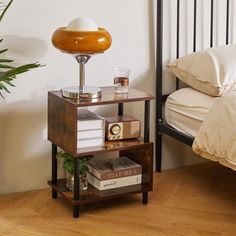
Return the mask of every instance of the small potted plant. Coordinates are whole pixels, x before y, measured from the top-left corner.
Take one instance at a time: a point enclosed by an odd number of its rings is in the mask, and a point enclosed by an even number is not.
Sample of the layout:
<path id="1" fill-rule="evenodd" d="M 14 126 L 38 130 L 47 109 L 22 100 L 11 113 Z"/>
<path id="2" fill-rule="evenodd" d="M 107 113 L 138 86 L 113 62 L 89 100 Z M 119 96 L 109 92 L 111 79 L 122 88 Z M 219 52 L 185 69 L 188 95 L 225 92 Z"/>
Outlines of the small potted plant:
<path id="1" fill-rule="evenodd" d="M 62 152 L 58 152 L 58 158 L 62 160 L 63 162 L 63 169 L 65 170 L 66 176 L 66 185 L 69 190 L 74 191 L 74 177 L 75 169 L 74 160 L 75 160 L 73 156 L 68 153 L 61 151 Z M 93 157 L 91 156 L 81 156 L 83 157 L 79 157 L 80 163 L 80 190 L 87 190 L 88 188 L 87 172 L 88 172 L 87 162 Z"/>

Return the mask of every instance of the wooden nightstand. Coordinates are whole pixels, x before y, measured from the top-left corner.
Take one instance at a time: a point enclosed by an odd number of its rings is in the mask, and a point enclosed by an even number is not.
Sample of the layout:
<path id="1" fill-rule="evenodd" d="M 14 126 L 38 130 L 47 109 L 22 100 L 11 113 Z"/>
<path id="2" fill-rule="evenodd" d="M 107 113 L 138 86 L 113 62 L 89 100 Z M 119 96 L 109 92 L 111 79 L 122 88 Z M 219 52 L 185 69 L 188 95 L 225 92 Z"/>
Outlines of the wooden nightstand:
<path id="1" fill-rule="evenodd" d="M 52 196 L 55 200 L 57 197 L 57 193 L 61 194 L 65 199 L 72 203 L 73 207 L 73 215 L 75 218 L 79 217 L 79 205 L 126 196 L 131 194 L 142 193 L 143 195 L 143 204 L 148 204 L 148 192 L 153 190 L 153 143 L 149 141 L 150 111 L 150 101 L 153 97 L 140 91 L 130 88 L 128 94 L 123 95 L 114 93 L 114 87 L 102 87 L 102 97 L 94 101 L 81 101 L 73 100 L 62 97 L 61 91 L 52 91 L 48 93 L 48 140 L 52 142 L 52 180 L 47 182 L 52 188 Z M 104 147 L 94 147 L 77 149 L 77 111 L 79 107 L 98 106 L 110 104 L 118 104 L 118 114 L 119 116 L 123 115 L 123 109 L 124 103 L 135 102 L 139 101 L 145 101 L 144 114 L 144 138 L 119 141 L 106 141 Z M 79 157 L 87 155 L 94 155 L 100 153 L 114 152 L 119 151 L 119 156 L 126 156 L 129 158 L 142 165 L 142 183 L 135 185 L 113 189 L 100 191 L 90 185 L 88 191 L 79 191 Z M 75 157 L 75 174 L 74 178 L 75 184 L 74 189 L 74 193 L 69 191 L 66 187 L 65 179 L 57 179 L 57 147 L 59 147 L 70 154 Z"/>

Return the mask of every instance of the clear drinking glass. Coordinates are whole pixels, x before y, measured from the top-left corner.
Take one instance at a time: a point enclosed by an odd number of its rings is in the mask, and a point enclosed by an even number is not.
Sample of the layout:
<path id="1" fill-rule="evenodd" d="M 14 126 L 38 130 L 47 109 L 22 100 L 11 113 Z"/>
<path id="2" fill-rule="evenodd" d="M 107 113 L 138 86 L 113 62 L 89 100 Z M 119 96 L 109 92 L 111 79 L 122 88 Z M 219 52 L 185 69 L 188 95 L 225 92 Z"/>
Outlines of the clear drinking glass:
<path id="1" fill-rule="evenodd" d="M 115 92 L 118 93 L 128 93 L 129 82 L 130 70 L 129 68 L 123 68 L 118 67 L 114 68 L 114 78 Z"/>

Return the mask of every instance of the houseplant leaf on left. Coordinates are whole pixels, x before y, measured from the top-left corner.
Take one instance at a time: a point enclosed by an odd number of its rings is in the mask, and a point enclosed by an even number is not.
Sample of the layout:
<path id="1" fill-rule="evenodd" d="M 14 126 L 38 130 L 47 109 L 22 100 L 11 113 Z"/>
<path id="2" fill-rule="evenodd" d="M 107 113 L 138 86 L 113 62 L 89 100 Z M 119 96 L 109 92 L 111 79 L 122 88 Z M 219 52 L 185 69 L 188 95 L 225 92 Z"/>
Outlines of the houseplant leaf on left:
<path id="1" fill-rule="evenodd" d="M 1 49 L 1 46 L 0 49 L 0 97 L 4 97 L 2 92 L 4 91 L 8 93 L 10 93 L 9 87 L 14 87 L 13 81 L 16 77 L 18 75 L 26 72 L 32 69 L 37 68 L 41 66 L 38 62 L 34 63 L 26 64 L 16 67 L 12 65 L 13 60 L 6 59 L 3 55 L 4 53 L 8 51 L 8 49 Z M 0 22 L 2 21 L 4 16 L 11 5 L 13 1 L 14 0 L 10 0 L 8 4 L 6 5 L 3 4 L 3 1 L 0 0 L 0 6 L 3 10 L 0 10 Z M 0 44 L 2 43 L 3 39 L 0 39 Z"/>

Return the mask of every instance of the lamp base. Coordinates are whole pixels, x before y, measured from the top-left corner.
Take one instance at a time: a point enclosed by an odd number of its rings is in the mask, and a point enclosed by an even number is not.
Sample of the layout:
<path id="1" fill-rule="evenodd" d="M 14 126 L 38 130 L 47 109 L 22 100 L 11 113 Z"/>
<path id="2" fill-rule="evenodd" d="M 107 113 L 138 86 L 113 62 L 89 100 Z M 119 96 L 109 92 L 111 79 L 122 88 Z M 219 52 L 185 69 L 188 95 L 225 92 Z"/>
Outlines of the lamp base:
<path id="1" fill-rule="evenodd" d="M 82 86 L 69 86 L 71 87 L 66 87 L 61 89 L 63 97 L 74 99 L 85 100 L 90 100 L 101 97 L 101 89 L 96 87 Z"/>

